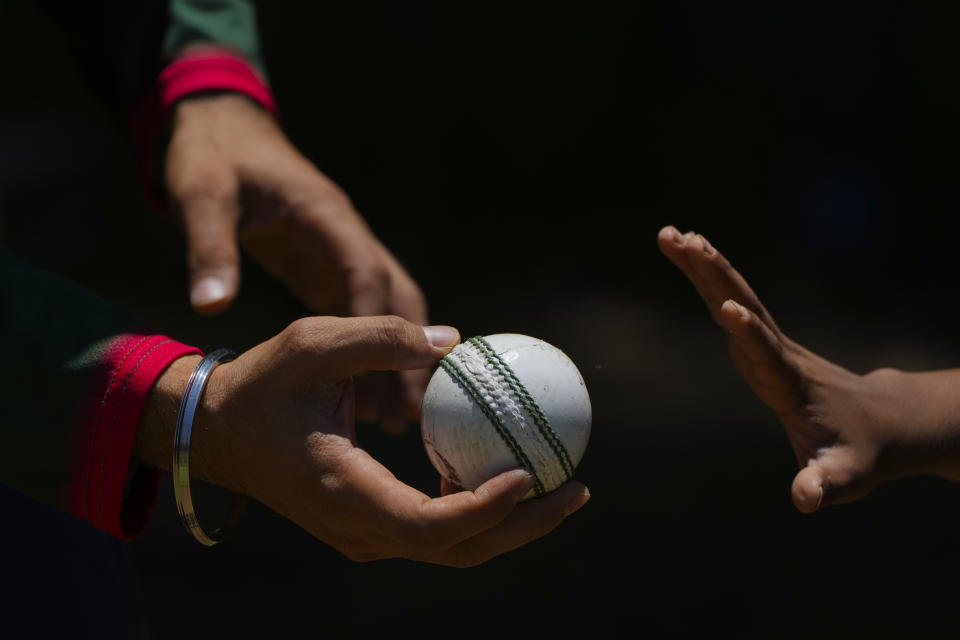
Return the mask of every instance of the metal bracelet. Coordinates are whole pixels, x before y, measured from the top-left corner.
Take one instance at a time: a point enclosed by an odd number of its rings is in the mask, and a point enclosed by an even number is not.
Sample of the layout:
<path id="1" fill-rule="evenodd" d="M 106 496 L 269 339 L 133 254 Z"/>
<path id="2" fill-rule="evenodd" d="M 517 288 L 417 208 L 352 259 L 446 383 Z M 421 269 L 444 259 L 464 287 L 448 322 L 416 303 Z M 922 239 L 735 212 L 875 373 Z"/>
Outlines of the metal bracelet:
<path id="1" fill-rule="evenodd" d="M 236 495 L 226 524 L 212 531 L 204 530 L 199 523 L 191 496 L 189 465 L 190 446 L 193 420 L 209 376 L 213 369 L 221 362 L 233 360 L 237 355 L 229 349 L 219 349 L 203 357 L 194 370 L 186 386 L 178 413 L 173 445 L 173 465 L 172 470 L 175 498 L 180 518 L 186 528 L 201 544 L 212 546 L 222 541 L 223 535 L 235 522 L 246 503 L 246 496 Z"/>

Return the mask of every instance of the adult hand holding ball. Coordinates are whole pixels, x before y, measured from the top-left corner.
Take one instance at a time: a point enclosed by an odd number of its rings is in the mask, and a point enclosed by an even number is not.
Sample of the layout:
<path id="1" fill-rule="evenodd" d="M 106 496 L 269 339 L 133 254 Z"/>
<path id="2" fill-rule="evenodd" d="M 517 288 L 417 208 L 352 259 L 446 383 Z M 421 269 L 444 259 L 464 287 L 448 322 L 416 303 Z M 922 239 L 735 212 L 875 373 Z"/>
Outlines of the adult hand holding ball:
<path id="1" fill-rule="evenodd" d="M 422 436 L 429 459 L 440 474 L 450 483 L 466 490 L 473 490 L 491 478 L 511 468 L 524 467 L 535 476 L 534 486 L 524 499 L 540 496 L 554 490 L 572 477 L 585 452 L 591 431 L 592 411 L 588 393 L 580 372 L 567 355 L 547 342 L 525 335 L 506 333 L 470 339 L 454 348 L 441 362 L 427 386 L 421 412 Z"/>

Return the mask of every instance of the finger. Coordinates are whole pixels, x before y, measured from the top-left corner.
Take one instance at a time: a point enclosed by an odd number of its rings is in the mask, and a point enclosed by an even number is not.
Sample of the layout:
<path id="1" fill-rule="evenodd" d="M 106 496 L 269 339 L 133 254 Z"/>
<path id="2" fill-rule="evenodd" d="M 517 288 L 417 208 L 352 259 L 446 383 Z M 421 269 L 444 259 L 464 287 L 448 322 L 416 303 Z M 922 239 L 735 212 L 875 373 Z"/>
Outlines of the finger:
<path id="1" fill-rule="evenodd" d="M 815 466 L 806 466 L 795 477 L 791 489 L 792 499 L 796 508 L 803 513 L 812 513 L 820 509 L 824 502 L 824 483 L 821 470 Z"/>
<path id="2" fill-rule="evenodd" d="M 377 423 L 386 432 L 392 434 L 400 434 L 406 430 L 407 422 L 402 412 L 399 408 L 401 403 L 400 376 L 405 372 L 389 371 L 370 371 L 355 375 L 357 383 L 357 392 L 356 399 L 359 409 L 357 418 L 366 423 Z"/>
<path id="3" fill-rule="evenodd" d="M 374 371 L 364 374 L 358 386 L 358 401 L 363 407 L 363 414 L 365 421 L 378 423 L 387 433 L 398 434 L 405 432 L 410 424 L 419 420 L 422 402 L 433 368 L 422 368 L 402 371 Z"/>
<path id="4" fill-rule="evenodd" d="M 348 314 L 354 316 L 366 316 L 391 314 L 407 317 L 390 308 L 390 294 L 393 276 L 385 258 L 390 253 L 373 238 L 372 232 L 359 214 L 350 208 L 350 224 L 344 225 L 339 242 L 343 261 L 347 264 L 346 279 Z M 411 321 L 422 323 L 425 319 L 406 317 Z"/>
<path id="5" fill-rule="evenodd" d="M 343 297 L 337 296 L 337 313 L 352 316 L 369 316 L 389 314 L 388 301 L 390 274 L 381 256 L 385 250 L 376 240 L 368 224 L 354 207 L 347 194 L 308 161 L 297 154 L 298 159 L 292 168 L 270 174 L 270 182 L 280 185 L 283 197 L 293 209 L 304 244 L 324 251 L 325 267 L 336 273 Z M 331 302 L 326 295 L 317 296 L 310 283 L 295 287 L 295 292 L 307 305 L 316 310 L 328 309 Z M 298 266 L 284 275 L 289 282 L 300 282 L 302 269 Z"/>
<path id="6" fill-rule="evenodd" d="M 819 510 L 826 506 L 851 502 L 861 498 L 870 491 L 869 476 L 864 470 L 872 463 L 863 460 L 852 447 L 835 447 L 821 454 L 816 460 L 812 460 L 796 474 L 791 490 L 792 498 L 797 509 L 803 513 L 811 513 Z"/>
<path id="7" fill-rule="evenodd" d="M 423 502 L 415 513 L 410 514 L 411 521 L 418 522 L 420 531 L 429 531 L 429 545 L 421 551 L 428 555 L 434 555 L 492 528 L 506 519 L 515 508 L 518 502 L 531 491 L 536 480 L 526 469 L 514 469 L 495 476 L 473 491 L 452 492 Z"/>
<path id="8" fill-rule="evenodd" d="M 427 324 L 428 318 L 426 299 L 420 287 L 391 253 L 384 248 L 384 260 L 389 276 L 389 293 L 388 298 L 389 312 L 407 319 L 418 324 Z"/>
<path id="9" fill-rule="evenodd" d="M 390 312 L 416 323 L 426 325 L 428 321 L 428 315 L 426 299 L 420 287 L 388 251 L 386 258 L 390 276 L 389 306 Z M 433 369 L 419 369 L 400 372 L 397 379 L 399 397 L 390 399 L 388 403 L 383 404 L 382 411 L 394 421 L 400 421 L 404 424 L 419 419 L 422 400 Z"/>
<path id="10" fill-rule="evenodd" d="M 590 494 L 586 487 L 579 482 L 571 481 L 542 497 L 524 502 L 511 512 L 509 516 L 497 525 L 467 539 L 444 552 L 435 561 L 458 567 L 475 566 L 506 552 L 513 550 L 548 534 L 589 500 Z"/>
<path id="11" fill-rule="evenodd" d="M 784 356 L 784 349 L 780 339 L 752 311 L 732 300 L 727 300 L 720 306 L 719 323 L 727 332 L 733 359 L 739 371 L 762 400 L 779 414 L 784 414 L 794 410 L 802 403 L 802 381 L 798 372 Z"/>
<path id="12" fill-rule="evenodd" d="M 432 367 L 424 369 L 408 370 L 400 373 L 403 397 L 402 397 L 404 417 L 409 421 L 418 421 L 421 415 L 422 401 L 434 370 Z"/>
<path id="13" fill-rule="evenodd" d="M 348 314 L 352 316 L 370 316 L 383 314 L 388 312 L 387 299 L 389 288 L 389 277 L 379 264 L 369 262 L 355 263 L 347 270 L 346 283 L 348 299 Z"/>
<path id="14" fill-rule="evenodd" d="M 391 256 L 389 262 L 391 274 L 390 308 L 392 312 L 416 323 L 427 324 L 428 316 L 426 299 L 419 286 Z M 433 370 L 425 367 L 425 369 L 401 371 L 397 379 L 399 397 L 396 403 L 384 408 L 394 414 L 395 418 L 406 422 L 418 420 L 423 396 Z"/>
<path id="15" fill-rule="evenodd" d="M 407 417 L 404 412 L 403 398 L 402 375 L 407 371 L 377 371 L 366 374 L 367 384 L 364 390 L 368 395 L 368 401 L 374 405 L 376 414 L 376 420 L 387 433 L 396 434 L 404 433 L 407 426 Z"/>
<path id="16" fill-rule="evenodd" d="M 418 419 L 420 406 L 430 373 L 429 368 L 386 373 L 381 376 L 374 387 L 377 392 L 376 401 L 377 422 L 389 433 L 398 434 L 404 432 L 410 422 Z M 387 303 L 388 312 L 399 316 L 417 324 L 427 325 L 426 300 L 420 288 L 388 250 L 384 248 L 382 254 L 389 276 L 389 289 Z"/>
<path id="17" fill-rule="evenodd" d="M 423 327 L 396 316 L 374 316 L 354 318 L 318 317 L 302 319 L 292 324 L 284 333 L 294 352 L 308 356 L 327 379 L 339 379 L 372 371 L 399 371 L 433 366 L 459 342 L 460 336 L 456 328 L 440 325 Z"/>
<path id="18" fill-rule="evenodd" d="M 719 323 L 719 309 L 725 300 L 734 299 L 751 310 L 776 333 L 780 335 L 779 329 L 757 295 L 738 271 L 734 269 L 722 254 L 718 251 L 701 235 L 690 232 L 682 235 L 675 227 L 667 226 L 658 233 L 658 244 L 662 252 L 687 276 L 703 299 L 715 320 Z"/>
<path id="19" fill-rule="evenodd" d="M 212 180 L 205 186 L 185 189 L 179 199 L 187 240 L 187 254 L 190 279 L 190 298 L 192 306 L 199 312 L 209 314 L 219 313 L 229 306 L 237 294 L 240 276 L 240 259 L 237 241 L 237 228 L 239 213 L 236 190 L 231 180 Z"/>
<path id="20" fill-rule="evenodd" d="M 463 541 L 495 526 L 506 518 L 514 509 L 519 501 L 532 490 L 535 480 L 525 469 L 514 469 L 495 476 L 473 491 L 453 492 L 438 498 L 432 498 L 401 482 L 385 468 L 367 455 L 357 451 L 359 463 L 345 466 L 342 471 L 343 486 L 348 488 L 356 511 L 367 513 L 372 520 L 384 523 L 379 532 L 399 547 L 395 552 L 412 559 L 424 559 L 432 557 Z"/>

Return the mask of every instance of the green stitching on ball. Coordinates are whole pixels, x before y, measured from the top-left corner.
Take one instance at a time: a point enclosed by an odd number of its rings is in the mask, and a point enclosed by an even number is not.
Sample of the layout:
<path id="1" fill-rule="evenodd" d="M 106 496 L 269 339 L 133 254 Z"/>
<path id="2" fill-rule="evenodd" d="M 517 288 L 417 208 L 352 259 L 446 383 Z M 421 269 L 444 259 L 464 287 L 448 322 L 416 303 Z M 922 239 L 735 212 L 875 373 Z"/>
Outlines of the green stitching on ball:
<path id="1" fill-rule="evenodd" d="M 495 351 L 486 339 L 478 336 L 467 341 L 473 345 L 486 357 L 487 361 L 500 371 L 523 406 L 532 417 L 541 434 L 553 450 L 564 472 L 565 480 L 569 480 L 573 476 L 574 466 L 567 450 L 542 409 L 517 376 L 513 370 Z"/>
<path id="2" fill-rule="evenodd" d="M 458 362 L 449 354 L 440 361 L 440 365 L 466 390 L 480 409 L 492 424 L 513 454 L 518 463 L 529 471 L 535 477 L 534 491 L 536 496 L 541 496 L 545 493 L 545 489 L 532 464 L 517 441 L 509 431 L 501 418 L 487 403 L 468 372 L 464 370 Z"/>

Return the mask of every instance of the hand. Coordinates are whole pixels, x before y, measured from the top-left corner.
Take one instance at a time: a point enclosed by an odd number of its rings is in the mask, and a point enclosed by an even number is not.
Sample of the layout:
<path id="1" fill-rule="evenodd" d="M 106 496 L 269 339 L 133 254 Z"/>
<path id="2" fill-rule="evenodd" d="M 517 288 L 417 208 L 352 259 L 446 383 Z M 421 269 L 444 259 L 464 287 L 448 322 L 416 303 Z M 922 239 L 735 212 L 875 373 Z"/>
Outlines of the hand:
<path id="1" fill-rule="evenodd" d="M 239 246 L 280 281 L 314 313 L 325 315 L 398 315 L 420 325 L 427 323 L 427 307 L 420 287 L 376 237 L 342 190 L 301 155 L 285 136 L 271 115 L 247 98 L 236 94 L 190 97 L 177 104 L 165 167 L 165 178 L 173 210 L 178 214 L 186 233 L 191 303 L 198 312 L 212 314 L 226 310 L 238 293 L 240 278 Z M 407 371 L 402 374 L 369 375 L 360 386 L 360 418 L 367 421 L 377 420 L 394 432 L 404 428 L 407 420 L 416 420 L 427 379 L 425 371 Z"/>
<path id="2" fill-rule="evenodd" d="M 212 371 L 191 442 L 191 475 L 256 499 L 356 561 L 395 557 L 461 567 L 475 565 L 545 535 L 589 499 L 585 486 L 572 480 L 546 496 L 517 505 L 519 499 L 532 488 L 533 478 L 524 470 L 511 470 L 492 479 L 473 492 L 444 489 L 442 497 L 433 498 L 401 482 L 356 443 L 352 375 L 366 371 L 432 367 L 460 340 L 456 330 L 448 327 L 423 328 L 397 317 L 305 318 L 294 323 L 282 333 Z M 137 434 L 135 454 L 150 465 L 170 469 L 172 437 L 180 397 L 198 357 L 179 359 L 155 384 Z"/>
<path id="3" fill-rule="evenodd" d="M 703 236 L 667 226 L 658 233 L 659 249 L 685 274 L 703 298 L 714 320 L 726 331 L 733 364 L 761 400 L 776 412 L 801 467 L 792 484 L 793 503 L 805 514 L 827 505 L 859 500 L 881 482 L 899 476 L 927 473 L 960 480 L 960 385 L 960 370 L 912 373 L 883 368 L 864 375 L 855 374 L 807 350 L 784 335 L 748 283 Z"/>

